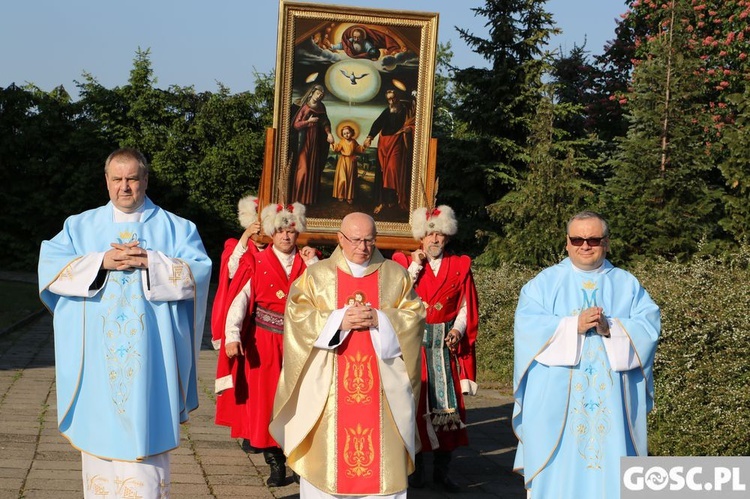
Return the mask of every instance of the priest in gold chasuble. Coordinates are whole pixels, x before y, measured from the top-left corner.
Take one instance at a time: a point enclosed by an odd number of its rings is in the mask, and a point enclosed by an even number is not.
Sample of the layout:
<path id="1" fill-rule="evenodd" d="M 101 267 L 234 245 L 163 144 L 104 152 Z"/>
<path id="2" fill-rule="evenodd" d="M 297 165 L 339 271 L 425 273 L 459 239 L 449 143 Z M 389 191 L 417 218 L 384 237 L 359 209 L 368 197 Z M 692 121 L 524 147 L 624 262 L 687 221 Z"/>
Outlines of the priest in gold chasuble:
<path id="1" fill-rule="evenodd" d="M 421 380 L 420 349 L 425 317 L 424 306 L 412 288 L 411 279 L 401 266 L 384 258 L 375 247 L 375 225 L 371 216 L 353 212 L 345 217 L 338 235 L 339 245 L 330 258 L 310 266 L 290 288 L 284 322 L 284 362 L 275 400 L 270 432 L 287 455 L 287 463 L 300 477 L 300 495 L 302 499 L 353 496 L 406 497 L 407 475 L 414 470 L 414 456 L 420 447 L 414 421 Z"/>

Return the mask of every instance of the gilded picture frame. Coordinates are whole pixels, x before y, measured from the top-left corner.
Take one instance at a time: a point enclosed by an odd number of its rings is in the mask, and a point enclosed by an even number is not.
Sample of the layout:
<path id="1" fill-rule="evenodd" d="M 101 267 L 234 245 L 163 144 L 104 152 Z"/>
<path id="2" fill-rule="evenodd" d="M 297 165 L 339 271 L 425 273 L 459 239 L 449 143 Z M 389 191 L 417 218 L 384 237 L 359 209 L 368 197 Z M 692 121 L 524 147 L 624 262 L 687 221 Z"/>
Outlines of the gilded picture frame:
<path id="1" fill-rule="evenodd" d="M 280 0 L 273 128 L 266 140 L 266 157 L 259 195 L 261 203 L 304 203 L 307 214 L 307 231 L 299 240 L 309 244 L 334 244 L 341 219 L 349 212 L 360 211 L 371 214 L 376 221 L 379 247 L 383 249 L 407 249 L 415 247 L 409 222 L 410 214 L 415 208 L 432 205 L 434 196 L 436 141 L 431 138 L 431 131 L 438 20 L 438 13 L 372 9 L 293 2 Z"/>

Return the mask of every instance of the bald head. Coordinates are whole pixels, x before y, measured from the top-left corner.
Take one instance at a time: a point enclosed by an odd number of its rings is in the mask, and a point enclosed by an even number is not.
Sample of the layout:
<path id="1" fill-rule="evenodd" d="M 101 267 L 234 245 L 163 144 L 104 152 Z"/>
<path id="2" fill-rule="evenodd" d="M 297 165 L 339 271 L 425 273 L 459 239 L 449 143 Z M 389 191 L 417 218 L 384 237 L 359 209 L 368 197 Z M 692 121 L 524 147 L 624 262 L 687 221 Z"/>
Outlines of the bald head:
<path id="1" fill-rule="evenodd" d="M 338 235 L 338 240 L 345 257 L 350 261 L 359 264 L 364 264 L 368 262 L 372 256 L 375 245 L 376 229 L 374 219 L 367 214 L 360 212 L 354 212 L 345 216 L 342 221 L 341 228 Z"/>

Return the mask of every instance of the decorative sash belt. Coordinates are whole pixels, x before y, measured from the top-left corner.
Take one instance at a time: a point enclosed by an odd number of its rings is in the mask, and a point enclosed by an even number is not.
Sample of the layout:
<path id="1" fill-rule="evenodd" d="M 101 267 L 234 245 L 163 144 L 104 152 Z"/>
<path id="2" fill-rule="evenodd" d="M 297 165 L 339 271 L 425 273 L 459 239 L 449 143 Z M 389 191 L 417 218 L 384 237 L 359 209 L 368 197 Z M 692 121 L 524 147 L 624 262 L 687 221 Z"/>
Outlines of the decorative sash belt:
<path id="1" fill-rule="evenodd" d="M 256 318 L 256 326 L 257 326 L 277 334 L 283 334 L 284 330 L 284 319 L 283 314 L 278 313 L 260 306 L 256 306 L 256 310 L 255 314 Z"/>
<path id="2" fill-rule="evenodd" d="M 463 427 L 458 410 L 458 404 L 451 367 L 450 357 L 451 353 L 444 340 L 447 332 L 452 329 L 455 319 L 445 323 L 427 324 L 423 340 L 426 356 L 428 384 L 428 394 L 427 398 L 429 417 L 433 427 L 428 426 L 427 431 L 434 448 L 438 445 L 436 436 L 434 432 L 456 430 Z"/>

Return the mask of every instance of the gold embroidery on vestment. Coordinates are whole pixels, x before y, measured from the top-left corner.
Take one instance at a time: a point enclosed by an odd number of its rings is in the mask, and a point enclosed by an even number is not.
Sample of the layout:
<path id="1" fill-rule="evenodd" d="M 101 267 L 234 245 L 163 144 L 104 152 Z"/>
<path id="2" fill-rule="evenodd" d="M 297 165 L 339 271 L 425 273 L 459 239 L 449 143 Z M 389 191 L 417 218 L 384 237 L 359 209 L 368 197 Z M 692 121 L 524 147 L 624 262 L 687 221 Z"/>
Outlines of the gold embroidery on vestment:
<path id="1" fill-rule="evenodd" d="M 68 264 L 62 271 L 59 277 L 58 276 L 58 280 L 73 280 L 73 277 L 72 264 Z"/>
<path id="2" fill-rule="evenodd" d="M 344 446 L 344 461 L 348 467 L 345 472 L 348 477 L 359 477 L 359 478 L 372 476 L 373 472 L 371 467 L 375 459 L 375 452 L 372 440 L 373 428 L 363 428 L 359 423 L 356 428 L 346 428 L 346 438 Z"/>
<path id="3" fill-rule="evenodd" d="M 372 400 L 372 396 L 368 393 L 372 392 L 375 383 L 371 361 L 371 356 L 365 355 L 358 351 L 354 357 L 345 357 L 345 369 L 343 379 L 343 386 L 347 393 L 346 402 L 352 404 L 369 404 Z"/>
<path id="4" fill-rule="evenodd" d="M 126 230 L 125 231 L 121 231 L 119 234 L 120 240 L 124 242 L 129 242 L 133 236 L 134 234 L 133 232 Z"/>
<path id="5" fill-rule="evenodd" d="M 143 482 L 138 480 L 134 477 L 129 477 L 122 479 L 117 477 L 115 481 L 117 489 L 117 497 L 138 499 L 142 499 L 144 496 L 139 493 L 138 489 L 142 489 L 144 485 Z"/>
<path id="6" fill-rule="evenodd" d="M 169 278 L 173 285 L 175 285 L 184 279 L 184 265 L 180 264 L 176 264 L 172 266 L 172 274 Z"/>
<path id="7" fill-rule="evenodd" d="M 144 316 L 136 312 L 135 302 L 144 299 L 140 287 L 140 279 L 136 278 L 135 274 L 113 273 L 109 280 L 108 291 L 102 301 L 111 303 L 103 317 L 103 324 L 106 349 L 106 358 L 111 399 L 118 413 L 122 414 L 126 412 L 126 405 L 129 398 L 134 380 L 141 370 L 142 365 L 141 344 L 145 329 Z"/>
<path id="8" fill-rule="evenodd" d="M 108 479 L 100 475 L 95 475 L 91 476 L 87 474 L 86 481 L 86 489 L 92 493 L 97 496 L 109 496 L 110 492 L 108 487 L 109 483 Z"/>
<path id="9" fill-rule="evenodd" d="M 597 288 L 597 286 L 596 282 L 588 280 L 582 283 L 583 288 L 589 290 L 593 290 Z"/>

